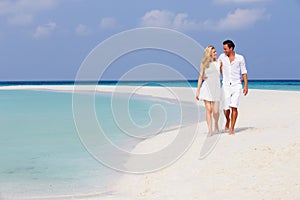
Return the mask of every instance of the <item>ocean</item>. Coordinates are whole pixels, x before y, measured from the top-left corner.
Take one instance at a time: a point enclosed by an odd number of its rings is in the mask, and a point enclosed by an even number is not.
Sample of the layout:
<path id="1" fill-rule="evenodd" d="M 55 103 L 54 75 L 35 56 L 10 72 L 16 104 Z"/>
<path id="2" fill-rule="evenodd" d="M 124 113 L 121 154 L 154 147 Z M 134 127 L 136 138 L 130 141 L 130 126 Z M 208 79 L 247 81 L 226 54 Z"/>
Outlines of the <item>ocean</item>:
<path id="1" fill-rule="evenodd" d="M 269 79 L 267 80 L 249 80 L 249 89 L 256 89 L 275 90 L 298 91 L 300 91 L 300 79 L 276 80 Z M 120 82 L 116 81 L 100 81 L 98 85 L 132 85 L 157 86 L 180 87 L 197 87 L 197 80 L 191 80 L 187 81 L 146 81 L 148 82 L 140 81 L 124 81 Z M 73 85 L 76 81 L 67 80 L 65 81 L 0 81 L 0 86 L 19 85 Z M 94 84 L 94 82 L 82 81 L 81 83 L 84 85 Z"/>
<path id="2" fill-rule="evenodd" d="M 110 187 L 123 173 L 103 165 L 92 156 L 82 142 L 77 131 L 73 116 L 72 92 L 64 92 L 29 90 L 0 90 L 0 122 L 1 126 L 0 137 L 0 199 L 37 198 L 51 198 L 69 195 L 79 196 L 84 194 L 107 193 Z M 162 132 L 182 123 L 195 123 L 195 119 L 181 119 L 181 108 L 173 102 L 153 98 L 147 99 L 137 95 L 128 99 L 127 95 L 114 95 L 114 109 L 118 110 L 127 105 L 130 117 L 125 112 L 114 113 L 111 106 L 112 98 L 110 94 L 100 93 L 95 95 L 95 109 L 97 120 L 108 140 L 129 152 L 140 141 L 158 134 L 157 130 L 162 127 Z M 104 152 L 108 141 L 97 141 L 97 145 L 102 146 Z M 158 122 L 163 120 L 165 124 L 153 123 L 153 119 Z M 79 95 L 93 95 L 88 92 Z M 163 110 L 156 110 L 158 104 Z M 92 120 L 88 118 L 89 119 L 80 119 L 86 122 Z M 122 158 L 120 162 L 126 162 L 126 158 Z M 133 137 L 127 134 L 134 133 Z"/>
<path id="3" fill-rule="evenodd" d="M 109 187 L 123 174 L 103 165 L 91 156 L 83 145 L 77 132 L 72 113 L 72 93 L 66 92 L 22 90 L 0 90 L 0 122 L 1 126 L 0 139 L 0 199 L 11 199 L 27 197 L 43 197 L 67 195 L 76 195 L 99 192 L 108 192 Z M 129 100 L 121 95 L 116 97 L 122 106 L 127 104 L 130 111 L 130 118 L 140 127 L 145 127 L 152 121 L 149 112 L 153 105 L 160 104 L 164 109 L 166 122 L 164 126 L 165 131 L 182 122 L 180 109 L 176 104 L 158 99 L 133 98 Z M 110 140 L 129 151 L 139 142 L 144 139 L 132 139 L 126 135 L 114 120 L 115 116 L 110 107 L 112 96 L 105 94 L 96 94 L 95 107 L 97 119 Z M 249 89 L 285 90 L 292 91 L 300 91 L 300 80 L 249 80 Z M 98 83 L 102 85 L 136 85 L 168 87 L 197 87 L 197 81 L 182 82 L 178 81 L 148 82 L 123 82 L 108 81 Z M 24 82 L 1 82 L 0 86 L 17 85 L 73 85 L 74 81 L 28 81 Z M 185 123 L 196 123 L 191 119 L 186 119 Z M 126 131 L 131 132 L 133 127 L 127 126 Z M 156 119 L 163 115 L 155 115 Z M 88 81 L 81 84 L 89 84 Z M 147 131 L 151 132 L 151 128 Z"/>

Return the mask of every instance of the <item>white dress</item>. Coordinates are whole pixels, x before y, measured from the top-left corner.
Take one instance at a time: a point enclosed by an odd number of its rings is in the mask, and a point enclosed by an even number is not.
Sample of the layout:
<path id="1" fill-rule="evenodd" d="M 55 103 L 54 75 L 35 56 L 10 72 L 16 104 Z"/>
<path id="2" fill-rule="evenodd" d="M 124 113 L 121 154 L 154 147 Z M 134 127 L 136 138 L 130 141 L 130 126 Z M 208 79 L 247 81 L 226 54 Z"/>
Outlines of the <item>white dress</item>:
<path id="1" fill-rule="evenodd" d="M 207 77 L 203 82 L 201 87 L 200 90 L 200 94 L 199 96 L 200 100 L 215 101 L 219 101 L 221 100 L 221 96 L 220 77 L 220 63 L 217 61 L 213 62 L 210 62 L 209 66 L 210 67 L 206 69 L 205 68 L 203 77 Z"/>

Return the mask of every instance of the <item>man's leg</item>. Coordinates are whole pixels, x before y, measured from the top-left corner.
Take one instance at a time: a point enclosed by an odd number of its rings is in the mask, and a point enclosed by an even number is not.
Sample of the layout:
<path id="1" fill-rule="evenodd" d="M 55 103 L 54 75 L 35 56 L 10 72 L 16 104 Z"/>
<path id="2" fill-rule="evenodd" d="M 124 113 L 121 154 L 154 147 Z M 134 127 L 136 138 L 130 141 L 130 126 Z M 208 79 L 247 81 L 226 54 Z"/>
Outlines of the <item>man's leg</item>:
<path id="1" fill-rule="evenodd" d="M 231 107 L 231 125 L 229 131 L 230 136 L 232 134 L 234 134 L 234 129 L 238 114 L 238 112 L 237 108 L 233 107 Z"/>
<path id="2" fill-rule="evenodd" d="M 226 110 L 224 110 L 224 113 L 226 120 L 225 130 L 229 130 L 230 122 L 230 109 Z"/>
<path id="3" fill-rule="evenodd" d="M 224 113 L 226 120 L 225 131 L 229 130 L 230 122 L 230 102 L 231 92 L 231 88 L 232 87 L 223 85 L 222 87 L 223 91 L 223 102 L 224 106 L 223 104 Z"/>
<path id="4" fill-rule="evenodd" d="M 231 109 L 231 123 L 229 132 L 232 136 L 234 133 L 234 129 L 238 115 L 238 112 L 239 100 L 242 93 L 242 85 L 240 84 L 237 85 L 232 87 L 232 93 L 231 98 L 230 105 L 229 105 Z"/>

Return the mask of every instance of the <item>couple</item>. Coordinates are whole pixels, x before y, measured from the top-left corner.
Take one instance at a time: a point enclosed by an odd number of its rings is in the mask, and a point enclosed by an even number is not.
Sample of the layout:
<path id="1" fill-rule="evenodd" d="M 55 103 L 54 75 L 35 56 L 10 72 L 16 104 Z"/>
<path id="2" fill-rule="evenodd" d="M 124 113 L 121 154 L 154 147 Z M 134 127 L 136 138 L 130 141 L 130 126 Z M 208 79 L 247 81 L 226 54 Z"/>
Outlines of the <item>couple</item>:
<path id="1" fill-rule="evenodd" d="M 219 120 L 219 107 L 222 94 L 220 84 L 220 74 L 222 74 L 223 79 L 222 81 L 224 112 L 226 120 L 225 131 L 229 130 L 229 135 L 234 135 L 234 128 L 238 114 L 239 99 L 242 92 L 241 73 L 244 81 L 244 86 L 243 93 L 247 96 L 248 88 L 247 69 L 246 69 L 244 57 L 234 51 L 235 45 L 230 39 L 223 42 L 223 47 L 224 53 L 221 54 L 217 61 L 217 55 L 215 47 L 209 46 L 205 49 L 200 67 L 200 73 L 198 81 L 198 86 L 196 95 L 196 99 L 204 100 L 206 111 L 206 119 L 208 127 L 208 136 L 212 136 L 212 115 L 215 123 L 215 132 L 219 132 L 218 122 Z M 202 84 L 203 77 L 204 79 Z"/>

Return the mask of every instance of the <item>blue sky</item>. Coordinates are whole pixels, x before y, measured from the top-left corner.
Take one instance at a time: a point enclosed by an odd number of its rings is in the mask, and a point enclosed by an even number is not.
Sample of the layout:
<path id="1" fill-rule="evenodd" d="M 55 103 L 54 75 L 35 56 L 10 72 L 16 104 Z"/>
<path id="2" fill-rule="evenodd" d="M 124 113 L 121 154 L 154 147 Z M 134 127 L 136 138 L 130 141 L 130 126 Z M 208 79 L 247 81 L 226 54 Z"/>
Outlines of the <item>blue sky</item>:
<path id="1" fill-rule="evenodd" d="M 126 30 L 150 26 L 174 29 L 187 35 L 203 46 L 212 45 L 216 46 L 219 55 L 222 51 L 222 42 L 226 39 L 232 39 L 236 44 L 236 52 L 243 54 L 246 59 L 249 79 L 300 79 L 300 65 L 298 61 L 300 42 L 300 0 L 214 0 L 208 1 L 190 0 L 186 1 L 170 0 L 151 1 L 147 0 L 18 0 L 0 0 L 0 81 L 15 80 L 74 80 L 81 64 L 90 51 L 101 42 L 113 35 Z M 137 65 L 153 61 L 171 66 L 181 62 L 177 58 L 168 55 L 162 56 L 157 52 L 141 52 L 134 56 L 130 55 L 125 62 L 128 69 Z M 118 65 L 106 73 L 106 79 L 114 79 L 118 73 Z M 197 79 L 198 73 L 187 68 L 182 68 L 188 78 Z M 159 57 L 167 57 L 171 59 L 155 59 Z M 120 66 L 123 62 L 115 62 Z"/>

